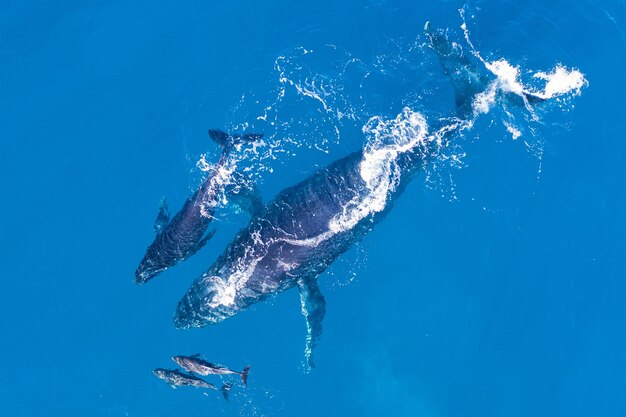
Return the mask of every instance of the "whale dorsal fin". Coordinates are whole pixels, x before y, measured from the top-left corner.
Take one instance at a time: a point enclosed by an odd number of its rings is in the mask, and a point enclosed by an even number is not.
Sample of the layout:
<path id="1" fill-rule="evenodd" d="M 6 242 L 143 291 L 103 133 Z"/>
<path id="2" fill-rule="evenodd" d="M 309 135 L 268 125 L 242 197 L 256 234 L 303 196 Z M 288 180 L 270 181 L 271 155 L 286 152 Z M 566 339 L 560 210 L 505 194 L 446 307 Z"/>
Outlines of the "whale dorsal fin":
<path id="1" fill-rule="evenodd" d="M 326 304 L 325 299 L 319 289 L 317 281 L 317 276 L 313 278 L 300 278 L 297 283 L 300 293 L 302 312 L 306 320 L 307 328 L 307 332 L 305 350 L 305 356 L 307 371 L 315 366 L 313 360 L 312 354 L 320 339 L 322 331 L 322 324 L 325 314 Z"/>
<path id="2" fill-rule="evenodd" d="M 165 197 L 161 201 L 159 210 L 153 227 L 155 234 L 159 235 L 165 228 L 170 222 L 170 218 L 167 203 Z"/>

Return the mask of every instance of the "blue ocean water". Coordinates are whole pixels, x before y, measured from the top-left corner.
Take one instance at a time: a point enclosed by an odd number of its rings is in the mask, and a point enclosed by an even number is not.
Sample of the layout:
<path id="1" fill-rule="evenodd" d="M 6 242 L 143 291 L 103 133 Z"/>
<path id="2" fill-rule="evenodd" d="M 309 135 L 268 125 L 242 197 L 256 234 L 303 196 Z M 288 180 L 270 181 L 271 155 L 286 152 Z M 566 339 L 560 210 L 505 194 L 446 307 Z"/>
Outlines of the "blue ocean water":
<path id="1" fill-rule="evenodd" d="M 255 2 L 243 0 L 206 2 L 61 2 L 4 0 L 0 6 L 0 179 L 2 187 L 0 258 L 2 265 L 0 414 L 4 416 L 162 416 L 183 415 L 252 416 L 622 416 L 626 414 L 626 284 L 626 248 L 623 99 L 626 94 L 626 3 L 622 1 L 419 1 Z M 327 303 L 324 333 L 315 354 L 317 367 L 307 373 L 302 369 L 305 329 L 297 291 L 291 289 L 216 326 L 189 330 L 175 330 L 171 319 L 178 300 L 247 222 L 247 215 L 226 207 L 216 219 L 217 234 L 201 252 L 141 287 L 132 283 L 134 271 L 153 237 L 152 225 L 163 195 L 176 211 L 204 176 L 197 161 L 215 161 L 219 151 L 206 135 L 207 128 L 264 132 L 269 146 L 245 161 L 265 201 L 329 163 L 367 144 L 363 127 L 373 116 L 392 120 L 406 107 L 422 114 L 431 125 L 454 110 L 454 93 L 422 31 L 426 21 L 448 31 L 449 38 L 492 63 L 502 59 L 519 70 L 524 85 L 539 88 L 538 70 L 547 74 L 559 65 L 585 75 L 582 90 L 550 98 L 535 116 L 523 107 L 494 106 L 451 144 L 449 151 L 411 182 L 385 219 L 319 278 Z M 198 353 L 236 369 L 252 364 L 248 388 L 235 386 L 227 403 L 218 393 L 187 388 L 173 390 L 150 373 L 156 367 L 175 367 L 169 356 Z"/>

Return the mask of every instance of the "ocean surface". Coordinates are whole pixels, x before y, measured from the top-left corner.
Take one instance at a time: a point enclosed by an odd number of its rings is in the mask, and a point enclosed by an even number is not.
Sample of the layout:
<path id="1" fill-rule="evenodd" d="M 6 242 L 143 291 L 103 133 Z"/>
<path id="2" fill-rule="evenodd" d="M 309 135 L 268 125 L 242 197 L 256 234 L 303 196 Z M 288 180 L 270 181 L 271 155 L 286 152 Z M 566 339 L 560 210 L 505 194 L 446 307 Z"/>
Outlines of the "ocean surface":
<path id="1" fill-rule="evenodd" d="M 626 1 L 591 1 L 284 1 L 124 2 L 3 0 L 0 5 L 0 414 L 7 417 L 222 416 L 601 417 L 626 416 L 626 131 L 624 113 L 626 61 Z M 304 367 L 305 325 L 297 289 L 287 290 L 219 324 L 198 329 L 176 330 L 172 318 L 179 299 L 250 219 L 224 198 L 212 226 L 218 231 L 203 250 L 142 286 L 132 283 L 136 267 L 154 238 L 153 224 L 163 196 L 175 213 L 217 160 L 220 150 L 207 136 L 208 128 L 264 134 L 264 144 L 236 162 L 265 201 L 350 152 L 404 139 L 395 130 L 409 111 L 422 116 L 421 132 L 433 132 L 455 113 L 455 93 L 424 33 L 425 22 L 444 31 L 492 82 L 482 102 L 474 101 L 472 124 L 456 134 L 411 182 L 383 220 L 318 278 L 328 306 L 313 370 Z M 188 387 L 173 389 L 152 374 L 153 368 L 177 368 L 170 356 L 197 354 L 237 370 L 251 364 L 247 389 L 235 378 L 228 402 L 218 392 Z M 495 100 L 493 94 L 519 98 L 522 90 L 544 97 L 540 103 Z M 206 380 L 220 386 L 220 377 L 208 375 Z"/>

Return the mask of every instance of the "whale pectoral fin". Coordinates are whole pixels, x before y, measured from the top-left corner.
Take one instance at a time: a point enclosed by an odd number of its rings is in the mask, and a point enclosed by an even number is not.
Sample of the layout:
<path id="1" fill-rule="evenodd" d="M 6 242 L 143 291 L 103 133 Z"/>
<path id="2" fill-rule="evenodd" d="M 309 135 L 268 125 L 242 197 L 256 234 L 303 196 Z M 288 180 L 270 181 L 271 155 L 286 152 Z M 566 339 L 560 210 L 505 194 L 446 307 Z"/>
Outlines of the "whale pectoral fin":
<path id="1" fill-rule="evenodd" d="M 161 201 L 159 211 L 153 227 L 156 235 L 160 234 L 170 222 L 170 218 L 167 203 L 165 197 Z"/>
<path id="2" fill-rule="evenodd" d="M 305 356 L 307 371 L 315 366 L 312 357 L 313 350 L 317 345 L 320 339 L 322 332 L 322 323 L 325 315 L 326 305 L 325 299 L 320 291 L 316 278 L 304 278 L 298 280 L 298 286 L 300 293 L 302 312 L 306 320 L 307 326 L 307 331 L 305 351 Z"/>
<path id="3" fill-rule="evenodd" d="M 216 232 L 216 229 L 212 229 L 212 230 L 208 232 L 206 236 L 202 238 L 190 252 L 186 256 L 186 258 L 191 256 L 193 255 L 205 246 L 208 241 L 213 237 Z M 192 357 L 196 356 L 197 355 L 193 355 Z"/>

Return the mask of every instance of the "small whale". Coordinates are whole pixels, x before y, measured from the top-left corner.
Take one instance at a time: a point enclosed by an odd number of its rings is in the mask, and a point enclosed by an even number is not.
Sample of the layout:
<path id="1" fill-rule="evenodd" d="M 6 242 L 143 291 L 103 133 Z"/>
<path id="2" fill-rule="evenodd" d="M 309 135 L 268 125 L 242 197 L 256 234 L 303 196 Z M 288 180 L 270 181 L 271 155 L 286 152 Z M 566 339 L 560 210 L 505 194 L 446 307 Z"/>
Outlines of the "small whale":
<path id="1" fill-rule="evenodd" d="M 262 138 L 263 134 L 235 134 L 231 135 L 219 130 L 209 130 L 209 137 L 220 146 L 223 150 L 218 162 L 197 191 L 187 199 L 181 210 L 170 220 L 167 204 L 163 198 L 154 226 L 156 236 L 152 244 L 148 248 L 145 255 L 135 273 L 135 283 L 143 284 L 167 269 L 190 257 L 203 247 L 214 235 L 215 230 L 205 233 L 212 219 L 225 185 L 229 181 L 234 169 L 232 154 L 233 150 L 239 149 L 241 144 L 248 142 L 253 142 Z M 250 213 L 262 205 L 255 194 L 242 186 L 236 194 L 239 199 L 246 200 Z"/>
<path id="2" fill-rule="evenodd" d="M 232 384 L 226 383 L 220 389 L 216 388 L 213 384 L 209 383 L 202 379 L 193 375 L 182 372 L 178 370 L 171 370 L 160 368 L 153 370 L 154 375 L 163 380 L 174 389 L 180 386 L 192 386 L 198 388 L 212 389 L 221 391 L 225 399 L 228 400 L 228 394 L 232 387 Z"/>
<path id="3" fill-rule="evenodd" d="M 154 375 L 163 380 L 173 388 L 180 386 L 191 386 L 199 388 L 216 389 L 214 385 L 205 381 L 204 380 L 193 375 L 182 372 L 178 370 L 171 370 L 160 368 L 153 370 Z"/>
<path id="4" fill-rule="evenodd" d="M 192 372 L 199 375 L 221 375 L 236 374 L 240 375 L 243 385 L 247 387 L 247 379 L 250 366 L 246 366 L 241 372 L 235 371 L 221 365 L 211 363 L 202 358 L 199 354 L 188 356 L 173 356 L 172 360 L 188 372 Z"/>

